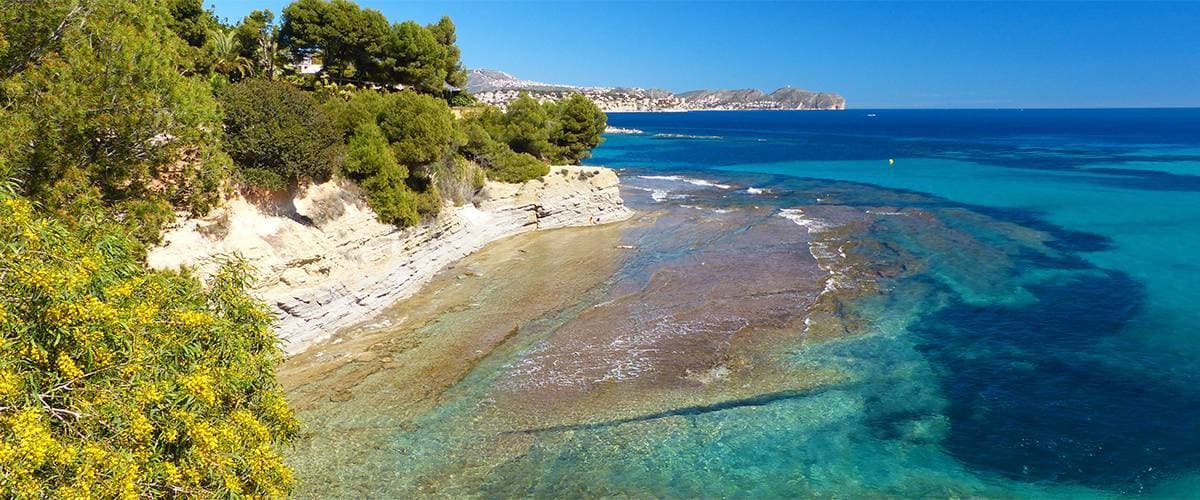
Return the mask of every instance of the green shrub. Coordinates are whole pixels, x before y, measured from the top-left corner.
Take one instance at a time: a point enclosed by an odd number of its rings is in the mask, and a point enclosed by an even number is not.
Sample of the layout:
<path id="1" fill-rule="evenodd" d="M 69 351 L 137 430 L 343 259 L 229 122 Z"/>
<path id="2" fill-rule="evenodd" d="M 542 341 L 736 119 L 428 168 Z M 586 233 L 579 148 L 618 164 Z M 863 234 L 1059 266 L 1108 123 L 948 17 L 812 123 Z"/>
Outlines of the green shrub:
<path id="1" fill-rule="evenodd" d="M 549 140 L 553 147 L 550 161 L 556 164 L 578 164 L 584 159 L 590 156 L 592 150 L 602 142 L 602 135 L 607 125 L 607 116 L 592 101 L 580 94 L 574 94 L 569 98 L 556 103 L 549 104 L 549 111 L 556 125 L 550 131 Z"/>
<path id="2" fill-rule="evenodd" d="M 433 172 L 433 178 L 438 191 L 442 199 L 451 200 L 457 207 L 472 200 L 476 192 L 484 186 L 486 175 L 482 168 L 476 164 L 460 156 L 452 156 L 434 165 Z"/>
<path id="3" fill-rule="evenodd" d="M 390 94 L 380 116 L 380 127 L 393 147 L 397 161 L 411 168 L 430 164 L 443 158 L 449 153 L 454 133 L 454 120 L 445 101 L 429 96 L 406 91 Z"/>
<path id="4" fill-rule="evenodd" d="M 417 224 L 422 216 L 437 215 L 442 200 L 425 179 L 411 177 L 407 167 L 397 162 L 392 149 L 379 126 L 369 121 L 356 129 L 350 140 L 343 171 L 347 177 L 357 182 L 366 193 L 367 202 L 380 221 L 403 227 Z"/>
<path id="5" fill-rule="evenodd" d="M 281 497 L 288 493 L 293 479 L 275 447 L 293 438 L 298 426 L 274 375 L 282 355 L 270 326 L 273 318 L 263 305 L 246 294 L 250 271 L 243 263 L 230 262 L 205 286 L 185 274 L 150 271 L 143 266 L 138 244 L 102 217 L 84 216 L 73 226 L 34 213 L 26 199 L 0 193 L 0 318 L 0 496 L 7 498 L 230 497 L 243 495 Z"/>
<path id="6" fill-rule="evenodd" d="M 204 79 L 184 76 L 178 70 L 185 65 L 186 44 L 168 28 L 171 19 L 160 2 L 136 2 L 121 0 L 92 0 L 85 9 L 71 9 L 72 3 L 38 1 L 23 5 L 11 4 L 0 10 L 10 43 L 0 54 L 4 92 L 0 97 L 0 125 L 22 129 L 20 142 L 6 152 L 6 171 L 20 180 L 23 192 L 67 220 L 101 205 L 110 216 L 148 229 L 138 232 L 139 238 L 155 240 L 159 231 L 151 224 L 171 218 L 169 204 L 201 212 L 218 201 L 220 183 L 227 175 L 229 159 L 219 151 L 221 111 Z M 151 213 L 135 202 L 152 199 L 164 211 Z M 148 219 L 130 220 L 148 214 Z"/>
<path id="7" fill-rule="evenodd" d="M 433 178 L 435 168 L 449 158 L 449 153 L 458 133 L 448 106 L 443 100 L 409 91 L 386 94 L 368 90 L 356 92 L 345 97 L 331 97 L 321 108 L 348 137 L 346 153 L 340 174 L 357 183 L 366 194 L 366 200 L 381 221 L 401 226 L 410 226 L 419 222 L 422 216 L 432 216 L 440 212 L 442 197 Z"/>
<path id="8" fill-rule="evenodd" d="M 468 107 L 480 105 L 480 101 L 473 95 L 464 91 L 455 92 L 446 100 L 451 107 Z"/>
<path id="9" fill-rule="evenodd" d="M 396 170 L 385 170 L 360 182 L 360 186 L 365 190 L 368 203 L 380 221 L 402 227 L 412 226 L 420 222 L 421 215 L 418 210 L 418 193 L 414 192 L 406 183 L 406 179 L 398 175 Z"/>
<path id="10" fill-rule="evenodd" d="M 240 170 L 256 169 L 271 172 L 289 184 L 308 180 L 319 181 L 326 179 L 338 164 L 341 152 L 342 137 L 311 95 L 286 83 L 256 79 L 232 84 L 221 96 L 225 111 L 225 149 Z"/>
<path id="11" fill-rule="evenodd" d="M 276 192 L 285 190 L 289 187 L 289 183 L 280 175 L 273 171 L 261 168 L 243 168 L 238 171 L 235 180 L 240 185 Z"/>
<path id="12" fill-rule="evenodd" d="M 549 121 L 550 117 L 545 107 L 526 93 L 521 93 L 518 98 L 511 102 L 504 116 L 504 135 L 496 138 L 507 143 L 512 150 L 518 153 L 526 153 L 538 158 L 548 158 L 552 148 L 549 142 Z"/>
<path id="13" fill-rule="evenodd" d="M 488 178 L 502 182 L 515 183 L 523 182 L 543 176 L 549 173 L 549 165 L 527 153 L 518 153 L 501 146 L 480 158 L 486 170 Z"/>
<path id="14" fill-rule="evenodd" d="M 377 124 L 383 112 L 383 108 L 388 101 L 387 95 L 373 90 L 364 90 L 355 92 L 344 98 L 336 96 L 326 100 L 322 105 L 323 112 L 333 121 L 334 125 L 344 136 L 349 137 L 357 127 L 366 123 Z"/>
<path id="15" fill-rule="evenodd" d="M 380 127 L 371 121 L 358 126 L 349 140 L 348 148 L 343 167 L 344 174 L 351 179 L 358 181 L 370 178 L 381 173 L 386 173 L 392 177 L 403 180 L 408 178 L 408 169 L 398 163 L 389 144 Z"/>

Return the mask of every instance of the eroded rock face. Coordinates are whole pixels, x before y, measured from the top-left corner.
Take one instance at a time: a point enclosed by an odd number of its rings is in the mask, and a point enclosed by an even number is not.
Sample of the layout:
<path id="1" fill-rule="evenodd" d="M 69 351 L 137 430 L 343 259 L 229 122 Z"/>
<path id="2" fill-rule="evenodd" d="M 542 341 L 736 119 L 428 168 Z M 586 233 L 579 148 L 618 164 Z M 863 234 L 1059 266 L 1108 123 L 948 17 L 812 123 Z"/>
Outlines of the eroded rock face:
<path id="1" fill-rule="evenodd" d="M 234 198 L 221 211 L 199 219 L 183 219 L 163 236 L 163 244 L 149 252 L 148 263 L 154 268 L 194 267 L 202 277 L 214 272 L 222 255 L 241 254 L 257 268 L 260 280 L 254 291 L 278 313 L 277 331 L 288 354 L 293 354 L 353 323 L 367 318 L 395 300 L 412 295 L 443 267 L 497 239 L 532 230 L 606 223 L 626 219 L 632 214 L 620 198 L 618 176 L 611 170 L 595 167 L 554 167 L 548 176 L 521 184 L 487 183 L 475 204 L 446 208 L 438 218 L 413 228 L 400 229 L 378 222 L 355 189 L 332 182 L 312 186 L 296 199 L 265 205 Z"/>

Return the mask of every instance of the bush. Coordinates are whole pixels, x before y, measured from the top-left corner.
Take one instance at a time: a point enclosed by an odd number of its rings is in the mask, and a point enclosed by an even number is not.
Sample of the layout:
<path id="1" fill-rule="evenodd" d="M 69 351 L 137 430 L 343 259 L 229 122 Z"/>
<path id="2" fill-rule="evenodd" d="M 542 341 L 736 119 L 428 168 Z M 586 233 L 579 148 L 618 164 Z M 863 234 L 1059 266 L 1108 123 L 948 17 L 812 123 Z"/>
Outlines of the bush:
<path id="1" fill-rule="evenodd" d="M 12 34 L 7 50 L 0 48 L 0 60 L 4 60 L 3 94 L 0 98 L 0 127 L 24 130 L 16 147 L 6 150 L 5 175 L 16 175 L 27 194 L 66 220 L 101 206 L 111 216 L 147 230 L 138 231 L 139 238 L 152 242 L 158 235 L 157 221 L 173 218 L 170 204 L 202 213 L 219 199 L 218 188 L 228 173 L 229 159 L 219 151 L 221 112 L 204 79 L 180 75 L 179 68 L 185 65 L 186 44 L 167 28 L 171 19 L 160 3 L 113 0 L 93 0 L 83 9 L 71 9 L 71 3 L 37 1 L 22 6 L 9 2 L 0 12 L 5 33 Z M 138 220 L 146 207 L 137 201 L 155 199 L 154 206 L 167 208 Z"/>
<path id="2" fill-rule="evenodd" d="M 523 182 L 543 176 L 549 173 L 549 165 L 533 156 L 526 153 L 518 153 L 504 147 L 498 147 L 480 159 L 485 167 L 488 178 L 502 182 L 515 183 Z"/>
<path id="3" fill-rule="evenodd" d="M 387 95 L 373 90 L 365 90 L 355 92 L 346 97 L 335 96 L 325 101 L 322 105 L 323 112 L 333 121 L 334 125 L 345 137 L 349 137 L 357 127 L 366 123 L 377 124 L 383 112 L 383 108 L 388 101 Z"/>
<path id="4" fill-rule="evenodd" d="M 480 105 L 480 101 L 473 95 L 464 91 L 452 93 L 447 101 L 451 107 L 468 107 Z"/>
<path id="5" fill-rule="evenodd" d="M 607 125 L 607 117 L 592 101 L 580 94 L 574 94 L 570 98 L 549 105 L 550 114 L 554 117 L 557 126 L 553 127 L 549 135 L 553 153 L 550 160 L 556 164 L 578 164 L 584 159 L 590 156 L 592 150 L 602 142 L 602 135 Z"/>
<path id="6" fill-rule="evenodd" d="M 445 157 L 449 152 L 454 134 L 454 120 L 445 101 L 429 96 L 406 91 L 389 95 L 380 117 L 380 127 L 393 147 L 397 161 L 411 168 L 430 164 Z"/>
<path id="7" fill-rule="evenodd" d="M 459 206 L 472 200 L 476 192 L 484 186 L 486 175 L 482 168 L 476 164 L 460 156 L 454 156 L 437 163 L 433 170 L 433 177 L 438 191 L 442 199 L 446 199 Z"/>
<path id="8" fill-rule="evenodd" d="M 0 282 L 0 417 L 0 497 L 85 498 L 257 495 L 275 497 L 286 495 L 293 481 L 275 446 L 293 438 L 298 427 L 274 375 L 281 355 L 270 327 L 273 315 L 245 293 L 250 270 L 240 262 L 229 262 L 205 287 L 187 275 L 145 270 L 137 244 L 116 227 L 85 215 L 73 227 L 34 213 L 26 200 L 0 192 Z"/>
<path id="9" fill-rule="evenodd" d="M 356 129 L 350 140 L 343 172 L 349 178 L 357 182 L 365 191 L 368 204 L 382 222 L 404 227 L 418 224 L 422 215 L 433 215 L 437 213 L 441 202 L 435 191 L 431 200 L 422 190 L 432 191 L 422 180 L 410 178 L 408 168 L 396 161 L 393 151 L 379 126 L 372 122 L 367 122 Z"/>
<path id="10" fill-rule="evenodd" d="M 418 194 L 408 187 L 405 178 L 401 177 L 393 170 L 385 170 L 360 182 L 360 186 L 366 191 L 368 204 L 376 214 L 379 221 L 402 227 L 412 226 L 420 222 L 421 215 L 418 210 Z"/>
<path id="11" fill-rule="evenodd" d="M 512 150 L 519 153 L 527 153 L 538 158 L 547 158 L 551 152 L 551 146 L 549 142 L 549 129 L 548 122 L 550 117 L 545 107 L 526 93 L 521 93 L 518 98 L 510 103 L 507 111 L 504 116 L 504 136 L 496 138 L 507 143 Z"/>
<path id="12" fill-rule="evenodd" d="M 365 191 L 367 201 L 381 221 L 403 227 L 417 224 L 421 217 L 435 215 L 441 210 L 442 198 L 432 177 L 431 166 L 446 161 L 456 134 L 453 118 L 445 102 L 436 98 L 407 91 L 384 95 L 374 91 L 359 91 L 345 98 L 330 99 L 323 107 L 339 127 L 349 130 L 348 148 L 341 173 L 358 184 Z"/>
<path id="13" fill-rule="evenodd" d="M 232 84 L 222 95 L 221 100 L 225 108 L 226 150 L 240 170 L 260 170 L 274 173 L 284 182 L 290 184 L 305 180 L 320 181 L 326 179 L 337 165 L 341 153 L 342 137 L 311 95 L 286 83 L 255 79 Z"/>
<path id="14" fill-rule="evenodd" d="M 384 173 L 394 178 L 405 180 L 408 176 L 408 169 L 398 163 L 389 144 L 380 127 L 373 122 L 367 122 L 358 126 L 349 140 L 348 149 L 342 172 L 348 177 L 354 180 L 359 181 Z"/>

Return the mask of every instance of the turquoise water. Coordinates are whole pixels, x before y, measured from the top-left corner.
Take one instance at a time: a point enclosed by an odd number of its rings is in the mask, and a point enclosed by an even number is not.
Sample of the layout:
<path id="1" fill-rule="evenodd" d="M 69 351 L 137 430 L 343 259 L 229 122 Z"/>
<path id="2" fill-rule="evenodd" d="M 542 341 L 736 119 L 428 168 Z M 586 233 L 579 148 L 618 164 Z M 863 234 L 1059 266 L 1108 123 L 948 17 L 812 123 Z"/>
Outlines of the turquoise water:
<path id="1" fill-rule="evenodd" d="M 291 393 L 306 431 L 289 458 L 298 470 L 300 497 L 659 497 L 668 498 L 911 497 L 1098 498 L 1132 496 L 1200 498 L 1200 362 L 1200 307 L 1200 110 L 856 111 L 838 112 L 740 112 L 610 115 L 610 124 L 643 133 L 610 136 L 587 163 L 620 169 L 623 198 L 639 215 L 621 224 L 523 235 L 461 262 L 438 284 L 387 316 L 392 322 L 304 363 L 291 362 L 294 370 L 316 369 Z"/>
<path id="2" fill-rule="evenodd" d="M 752 112 L 610 115 L 610 125 L 644 131 L 635 135 L 611 135 L 587 163 L 622 168 L 626 184 L 649 186 L 641 177 L 675 175 L 731 186 L 706 200 L 711 204 L 769 203 L 784 207 L 821 201 L 821 179 L 861 184 L 835 196 L 838 203 L 927 208 L 937 222 L 971 237 L 969 245 L 878 223 L 872 237 L 894 242 L 928 266 L 891 284 L 887 294 L 864 305 L 876 318 L 875 334 L 816 344 L 796 353 L 797 361 L 838 365 L 855 375 L 855 383 L 768 405 L 705 414 L 651 447 L 615 444 L 614 472 L 630 490 L 679 495 L 796 494 L 946 494 L 1099 496 L 1110 495 L 1194 496 L 1200 464 L 1200 429 L 1193 423 L 1200 406 L 1200 306 L 1200 110 L 852 111 L 829 113 Z M 1021 234 L 1045 234 L 1044 250 Z M 746 196 L 749 187 L 767 189 L 771 196 Z M 570 481 L 561 478 L 538 483 L 551 487 Z M 653 203 L 686 203 L 667 196 Z"/>

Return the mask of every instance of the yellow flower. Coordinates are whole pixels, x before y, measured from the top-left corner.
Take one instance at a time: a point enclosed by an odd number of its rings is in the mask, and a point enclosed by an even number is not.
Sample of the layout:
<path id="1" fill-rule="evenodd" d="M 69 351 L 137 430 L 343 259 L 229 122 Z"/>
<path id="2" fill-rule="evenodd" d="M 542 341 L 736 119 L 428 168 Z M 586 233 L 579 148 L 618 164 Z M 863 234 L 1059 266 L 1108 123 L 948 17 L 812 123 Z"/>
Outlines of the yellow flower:
<path id="1" fill-rule="evenodd" d="M 179 314 L 178 319 L 185 327 L 194 329 L 206 326 L 211 323 L 212 319 L 209 315 L 202 312 L 188 310 Z"/>
<path id="2" fill-rule="evenodd" d="M 56 361 L 56 364 L 60 372 L 68 379 L 76 379 L 81 378 L 84 374 L 75 364 L 71 358 L 64 353 L 60 353 Z"/>
<path id="3" fill-rule="evenodd" d="M 0 370 L 0 400 L 4 400 L 16 396 L 20 394 L 20 379 L 16 374 L 8 370 Z"/>
<path id="4" fill-rule="evenodd" d="M 139 413 L 134 415 L 130 422 L 130 431 L 135 441 L 142 443 L 148 442 L 153 431 L 153 426 L 147 417 Z"/>
<path id="5" fill-rule="evenodd" d="M 72 446 L 61 446 L 58 451 L 55 457 L 56 462 L 61 465 L 68 465 L 74 463 L 78 456 L 79 450 Z"/>
<path id="6" fill-rule="evenodd" d="M 213 380 L 211 376 L 201 373 L 191 373 L 180 378 L 180 384 L 193 396 L 209 404 L 215 403 L 217 398 L 216 393 L 213 387 Z"/>
<path id="7" fill-rule="evenodd" d="M 51 435 L 48 423 L 43 417 L 42 410 L 35 408 L 26 408 L 21 410 L 9 419 L 8 425 L 16 442 L 15 453 L 17 460 L 27 467 L 29 471 L 35 470 L 45 463 L 51 453 L 55 452 L 58 444 Z"/>
<path id="8" fill-rule="evenodd" d="M 37 364 L 42 365 L 46 364 L 48 360 L 46 352 L 32 342 L 27 345 L 26 354 L 27 358 Z"/>

